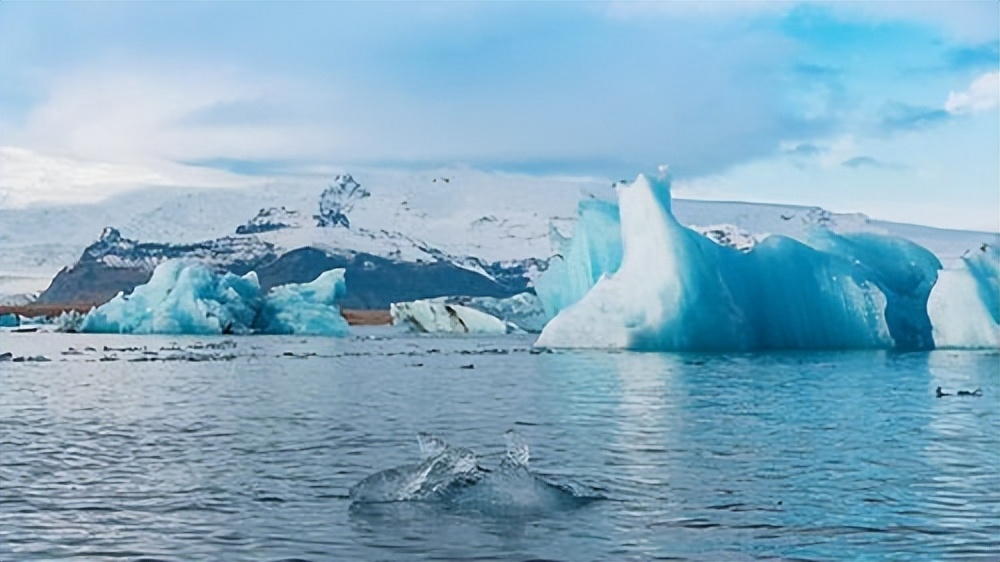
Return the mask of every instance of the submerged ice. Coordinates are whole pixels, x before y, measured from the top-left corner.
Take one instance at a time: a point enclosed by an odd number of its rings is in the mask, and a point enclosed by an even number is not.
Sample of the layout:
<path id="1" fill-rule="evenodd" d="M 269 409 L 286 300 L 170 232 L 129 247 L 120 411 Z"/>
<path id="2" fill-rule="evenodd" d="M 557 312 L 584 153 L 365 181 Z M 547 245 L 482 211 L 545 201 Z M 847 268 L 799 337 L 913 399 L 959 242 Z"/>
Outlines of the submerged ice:
<path id="1" fill-rule="evenodd" d="M 311 283 L 282 285 L 264 294 L 254 272 L 239 276 L 229 273 L 218 274 L 198 262 L 168 261 L 158 265 L 148 283 L 136 287 L 129 295 L 120 294 L 107 303 L 90 311 L 83 320 L 79 331 L 104 333 L 167 334 L 236 334 L 259 333 L 327 335 L 347 335 L 347 324 L 334 303 L 345 291 L 343 269 L 327 271 Z"/>
<path id="2" fill-rule="evenodd" d="M 423 461 L 381 471 L 366 477 L 349 491 L 354 506 L 400 502 L 423 502 L 444 508 L 465 510 L 490 515 L 519 515 L 538 514 L 576 507 L 600 498 L 579 486 L 552 482 L 530 471 L 528 465 L 530 455 L 528 446 L 520 435 L 512 430 L 504 434 L 506 450 L 498 467 L 490 469 L 482 466 L 480 457 L 470 449 L 451 446 L 437 438 L 424 434 L 417 436 Z"/>
<path id="3" fill-rule="evenodd" d="M 873 234 L 839 234 L 817 229 L 806 244 L 783 236 L 768 236 L 744 252 L 718 244 L 679 223 L 672 214 L 669 182 L 664 178 L 651 180 L 641 175 L 631 184 L 618 184 L 619 204 L 593 201 L 582 203 L 574 238 L 560 242 L 562 258 L 539 279 L 536 289 L 552 318 L 537 341 L 540 346 L 627 348 L 645 350 L 718 350 L 883 348 L 932 349 L 937 337 L 959 346 L 981 346 L 997 323 L 997 315 L 988 312 L 997 308 L 997 255 L 967 261 L 962 271 L 942 274 L 956 279 L 944 285 L 977 285 L 963 310 L 973 308 L 983 315 L 983 327 L 976 328 L 977 340 L 950 328 L 950 323 L 961 323 L 952 292 L 935 285 L 942 265 L 933 253 L 905 239 Z"/>

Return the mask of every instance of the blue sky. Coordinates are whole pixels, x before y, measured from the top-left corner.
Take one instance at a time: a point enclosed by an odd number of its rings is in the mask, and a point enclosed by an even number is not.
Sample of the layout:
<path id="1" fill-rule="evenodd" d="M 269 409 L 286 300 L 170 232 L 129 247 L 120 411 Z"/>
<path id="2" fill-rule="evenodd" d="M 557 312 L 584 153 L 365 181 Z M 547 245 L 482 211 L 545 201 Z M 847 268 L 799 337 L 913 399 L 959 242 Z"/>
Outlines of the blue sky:
<path id="1" fill-rule="evenodd" d="M 0 2 L 0 205 L 15 206 L 40 201 L 92 200 L 139 185 L 239 185 L 263 174 L 293 174 L 317 166 L 433 167 L 459 165 L 524 173 L 592 175 L 620 179 L 670 163 L 678 196 L 822 205 L 836 211 L 857 211 L 881 218 L 963 228 L 1000 230 L 1000 53 L 1000 4 L 993 2 L 929 2 L 497 3 L 421 2 L 32 3 Z"/>

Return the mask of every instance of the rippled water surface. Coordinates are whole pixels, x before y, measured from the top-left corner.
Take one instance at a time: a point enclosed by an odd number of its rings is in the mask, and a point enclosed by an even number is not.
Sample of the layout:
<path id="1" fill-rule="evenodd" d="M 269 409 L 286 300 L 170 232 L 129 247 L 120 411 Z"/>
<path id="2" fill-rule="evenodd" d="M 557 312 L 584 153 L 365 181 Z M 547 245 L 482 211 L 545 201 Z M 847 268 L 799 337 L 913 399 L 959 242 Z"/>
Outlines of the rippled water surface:
<path id="1" fill-rule="evenodd" d="M 52 358 L 52 362 L 0 362 L 0 559 L 7 561 L 64 559 L 109 560 L 342 560 L 555 559 L 559 560 L 736 559 L 882 560 L 997 559 L 1000 555 L 1000 357 L 995 353 L 960 352 L 707 355 L 586 352 L 529 353 L 531 337 L 453 339 L 408 337 L 377 330 L 348 339 L 263 338 L 212 339 L 0 333 L 0 352 Z M 420 460 L 414 435 L 421 430 L 475 451 L 489 464 L 503 452 L 503 433 L 513 427 L 531 446 L 530 469 L 540 476 L 597 489 L 605 499 L 578 506 L 537 511 L 451 511 L 421 502 L 351 506 L 349 488 L 373 472 Z M 982 388 L 982 397 L 934 397 L 938 385 L 948 391 Z"/>

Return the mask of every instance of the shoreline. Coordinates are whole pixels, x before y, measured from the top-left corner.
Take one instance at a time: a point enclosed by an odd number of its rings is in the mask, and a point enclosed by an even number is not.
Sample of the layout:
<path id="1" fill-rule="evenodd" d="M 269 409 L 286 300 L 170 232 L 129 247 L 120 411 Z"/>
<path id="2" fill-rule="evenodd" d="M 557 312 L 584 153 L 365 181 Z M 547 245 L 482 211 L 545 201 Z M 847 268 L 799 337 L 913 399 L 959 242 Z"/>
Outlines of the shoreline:
<path id="1" fill-rule="evenodd" d="M 0 315 L 7 314 L 14 314 L 27 318 L 36 318 L 42 316 L 52 317 L 68 311 L 74 311 L 84 314 L 99 304 L 95 303 L 81 303 L 47 304 L 32 303 L 24 305 L 0 305 Z M 351 326 L 364 326 L 391 325 L 390 311 L 386 309 L 341 309 L 341 314 Z"/>

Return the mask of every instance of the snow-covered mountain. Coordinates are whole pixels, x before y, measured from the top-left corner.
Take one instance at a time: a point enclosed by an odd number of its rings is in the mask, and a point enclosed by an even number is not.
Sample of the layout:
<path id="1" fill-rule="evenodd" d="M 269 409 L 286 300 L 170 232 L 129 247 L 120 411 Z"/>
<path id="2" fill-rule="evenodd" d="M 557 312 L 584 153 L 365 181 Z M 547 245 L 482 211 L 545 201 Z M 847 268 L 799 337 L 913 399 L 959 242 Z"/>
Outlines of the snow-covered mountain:
<path id="1" fill-rule="evenodd" d="M 613 198 L 613 183 L 599 178 L 525 176 L 460 169 L 428 171 L 363 170 L 353 175 L 300 177 L 239 189 L 147 189 L 120 195 L 98 204 L 0 209 L 0 301 L 7 295 L 43 290 L 60 269 L 76 262 L 99 261 L 103 267 L 147 273 L 158 261 L 185 253 L 211 260 L 226 268 L 258 267 L 298 248 L 313 248 L 347 260 L 369 255 L 393 263 L 445 263 L 508 285 L 519 276 L 532 276 L 554 252 L 550 234 L 552 227 L 562 235 L 571 234 L 580 198 Z M 745 247 L 771 233 L 802 239 L 817 225 L 838 232 L 866 231 L 900 235 L 931 249 L 945 262 L 984 242 L 997 243 L 998 234 L 947 230 L 877 221 L 860 214 L 836 214 L 814 207 L 728 202 L 675 200 L 674 211 L 679 220 L 723 244 Z"/>

